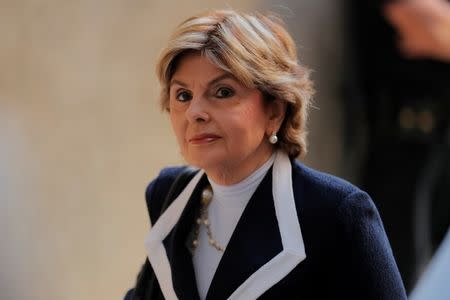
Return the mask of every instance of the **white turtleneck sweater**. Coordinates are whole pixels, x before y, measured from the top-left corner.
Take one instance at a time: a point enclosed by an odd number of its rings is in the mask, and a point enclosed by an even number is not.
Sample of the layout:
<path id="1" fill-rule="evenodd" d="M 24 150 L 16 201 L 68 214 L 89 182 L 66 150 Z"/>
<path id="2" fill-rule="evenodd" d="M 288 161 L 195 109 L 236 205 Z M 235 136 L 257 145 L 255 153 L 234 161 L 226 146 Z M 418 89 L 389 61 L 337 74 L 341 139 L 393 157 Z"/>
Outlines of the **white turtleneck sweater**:
<path id="1" fill-rule="evenodd" d="M 213 238 L 225 249 L 238 222 L 248 202 L 255 191 L 274 162 L 275 154 L 273 154 L 270 159 L 248 177 L 236 184 L 232 185 L 220 185 L 209 179 L 213 192 L 213 197 L 208 209 L 208 220 L 209 218 Z M 193 255 L 193 262 L 200 299 L 205 299 L 213 277 L 223 253 L 217 250 L 209 244 L 205 227 L 201 225 L 198 239 L 199 243 Z"/>

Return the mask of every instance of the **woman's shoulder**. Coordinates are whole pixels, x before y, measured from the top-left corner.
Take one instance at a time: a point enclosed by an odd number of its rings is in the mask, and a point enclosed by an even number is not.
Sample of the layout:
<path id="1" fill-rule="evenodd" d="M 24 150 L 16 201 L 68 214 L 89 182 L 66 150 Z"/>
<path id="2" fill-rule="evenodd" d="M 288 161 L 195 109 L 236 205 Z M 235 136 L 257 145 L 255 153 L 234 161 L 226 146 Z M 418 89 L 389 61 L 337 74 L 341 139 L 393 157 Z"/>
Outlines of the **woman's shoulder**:
<path id="1" fill-rule="evenodd" d="M 151 220 L 156 220 L 160 213 L 162 209 L 163 203 L 166 199 L 169 192 L 173 184 L 177 180 L 179 180 L 179 184 L 185 184 L 185 182 L 192 174 L 196 170 L 188 166 L 185 165 L 181 166 L 172 166 L 161 169 L 157 177 L 152 180 L 147 186 L 145 192 L 145 197 Z M 177 192 L 182 190 L 179 188 L 175 188 L 176 191 L 172 191 L 174 195 L 173 195 L 172 199 L 176 196 Z"/>
<path id="2" fill-rule="evenodd" d="M 160 190 L 161 186 L 163 187 L 166 186 L 170 186 L 171 184 L 176 178 L 186 167 L 187 166 L 169 166 L 171 167 L 166 167 L 160 170 L 159 175 L 158 173 L 157 177 L 150 181 L 146 188 L 145 194 L 147 199 L 154 193 L 155 193 L 155 190 Z"/>
<path id="3" fill-rule="evenodd" d="M 340 207 L 344 207 L 348 205 L 355 206 L 354 199 L 360 199 L 370 206 L 374 206 L 369 195 L 354 184 L 344 179 L 334 175 L 311 168 L 297 161 L 293 162 L 293 177 L 294 193 L 297 189 L 297 194 L 301 195 L 300 198 L 309 199 L 305 201 L 307 206 L 316 206 L 320 208 L 327 207 L 334 210 Z"/>
<path id="4" fill-rule="evenodd" d="M 167 180 L 172 181 L 184 170 L 190 166 L 184 165 L 180 165 L 178 166 L 171 166 L 165 167 L 159 171 L 159 173 L 156 179 L 163 181 Z"/>
<path id="5" fill-rule="evenodd" d="M 312 188 L 316 188 L 325 189 L 325 191 L 334 192 L 332 193 L 345 195 L 356 192 L 362 192 L 362 190 L 354 184 L 340 177 L 309 167 L 298 161 L 294 161 L 293 168 L 294 176 L 297 175 L 297 179 L 301 179 L 304 183 Z"/>
<path id="6" fill-rule="evenodd" d="M 298 212 L 302 219 L 305 230 L 312 230 L 314 233 L 317 228 L 318 224 L 331 232 L 336 233 L 337 227 L 341 228 L 344 232 L 351 233 L 362 228 L 373 228 L 372 233 L 378 232 L 380 236 L 384 236 L 382 225 L 378 210 L 374 202 L 367 193 L 348 181 L 333 175 L 319 171 L 297 162 L 293 165 L 293 179 L 294 193 L 297 205 Z"/>

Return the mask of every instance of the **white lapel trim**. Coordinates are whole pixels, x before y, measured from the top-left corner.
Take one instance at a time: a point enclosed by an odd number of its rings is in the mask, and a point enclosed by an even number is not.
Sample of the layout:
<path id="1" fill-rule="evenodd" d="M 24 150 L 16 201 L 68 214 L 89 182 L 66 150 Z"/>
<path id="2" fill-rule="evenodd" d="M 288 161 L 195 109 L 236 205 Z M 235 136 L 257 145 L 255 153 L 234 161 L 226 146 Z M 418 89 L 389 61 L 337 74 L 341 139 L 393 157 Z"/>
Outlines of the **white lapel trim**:
<path id="1" fill-rule="evenodd" d="M 275 210 L 283 246 L 283 250 L 249 277 L 228 299 L 256 299 L 283 278 L 303 260 L 306 258 L 306 254 L 294 199 L 292 181 L 292 170 L 290 161 L 287 155 L 283 151 L 278 151 L 273 166 L 273 194 Z"/>
<path id="2" fill-rule="evenodd" d="M 159 283 L 165 299 L 172 300 L 177 299 L 173 286 L 171 270 L 165 247 L 164 246 L 163 241 L 175 225 L 180 217 L 194 189 L 205 172 L 201 169 L 192 179 L 181 193 L 158 219 L 147 235 L 145 241 L 146 248 L 148 257 Z"/>

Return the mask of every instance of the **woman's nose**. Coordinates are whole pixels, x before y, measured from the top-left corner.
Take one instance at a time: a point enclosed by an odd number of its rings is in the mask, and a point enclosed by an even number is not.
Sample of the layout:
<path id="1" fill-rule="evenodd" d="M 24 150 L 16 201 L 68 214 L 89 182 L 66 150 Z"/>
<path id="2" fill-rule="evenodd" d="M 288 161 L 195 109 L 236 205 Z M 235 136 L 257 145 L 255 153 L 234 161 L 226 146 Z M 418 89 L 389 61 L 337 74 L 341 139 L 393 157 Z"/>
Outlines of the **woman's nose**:
<path id="1" fill-rule="evenodd" d="M 193 123 L 200 122 L 205 122 L 209 121 L 210 117 L 208 110 L 207 104 L 207 100 L 205 98 L 201 97 L 193 97 L 190 101 L 188 107 L 186 111 L 186 116 L 189 122 Z"/>

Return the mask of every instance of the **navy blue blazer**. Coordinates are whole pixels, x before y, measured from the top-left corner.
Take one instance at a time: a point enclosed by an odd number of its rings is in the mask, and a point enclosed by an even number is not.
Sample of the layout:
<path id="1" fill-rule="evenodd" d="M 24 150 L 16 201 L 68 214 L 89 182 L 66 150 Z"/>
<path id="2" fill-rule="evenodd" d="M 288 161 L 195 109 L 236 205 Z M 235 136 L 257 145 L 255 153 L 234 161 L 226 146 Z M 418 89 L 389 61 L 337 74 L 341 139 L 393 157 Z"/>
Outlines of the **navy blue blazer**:
<path id="1" fill-rule="evenodd" d="M 342 179 L 311 169 L 296 161 L 292 161 L 292 182 L 296 213 L 300 225 L 306 256 L 301 262 L 280 280 L 262 293 L 258 299 L 406 299 L 406 293 L 378 212 L 368 194 Z M 272 174 L 271 169 L 267 174 L 249 201 L 228 244 L 209 288 L 207 299 L 226 299 L 248 278 L 283 250 L 282 240 L 274 207 L 272 184 Z M 177 299 L 199 299 L 191 256 L 186 243 L 199 209 L 199 198 L 201 191 L 207 180 L 204 175 L 194 189 L 190 198 L 175 224 L 163 241 L 170 270 L 171 282 L 162 283 L 174 288 Z M 182 168 L 175 167 L 162 170 L 160 174 L 147 188 L 146 197 L 152 225 L 154 225 L 159 216 L 162 200 L 169 187 Z M 156 299 L 164 299 L 160 288 L 160 284 L 156 283 Z M 126 295 L 131 299 L 133 290 Z"/>

